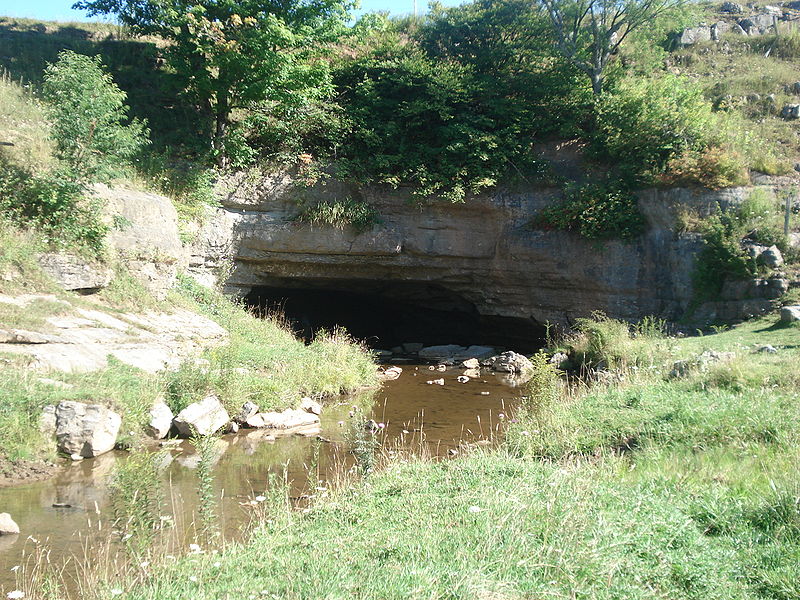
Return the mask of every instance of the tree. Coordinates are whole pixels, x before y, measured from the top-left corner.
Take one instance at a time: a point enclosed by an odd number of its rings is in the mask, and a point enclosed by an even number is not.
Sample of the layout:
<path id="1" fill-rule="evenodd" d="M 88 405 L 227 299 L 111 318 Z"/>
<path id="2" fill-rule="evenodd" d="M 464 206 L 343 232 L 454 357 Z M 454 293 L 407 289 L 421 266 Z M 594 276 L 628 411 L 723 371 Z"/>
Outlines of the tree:
<path id="1" fill-rule="evenodd" d="M 57 62 L 48 65 L 44 72 L 43 95 L 48 116 L 51 122 L 51 132 L 57 146 L 57 153 L 80 177 L 91 177 L 103 172 L 114 171 L 123 162 L 131 157 L 148 142 L 146 125 L 137 119 L 129 120 L 125 92 L 119 89 L 105 70 L 99 57 L 90 57 L 66 50 L 59 54 Z"/>
<path id="2" fill-rule="evenodd" d="M 320 48 L 335 37 L 343 28 L 352 5 L 351 0 L 80 0 L 73 8 L 88 10 L 90 16 L 112 14 L 138 34 L 159 36 L 169 42 L 166 51 L 171 66 L 187 90 L 192 93 L 199 108 L 211 121 L 210 136 L 212 147 L 220 166 L 225 166 L 229 158 L 226 143 L 235 110 L 248 108 L 262 102 L 303 103 L 310 97 L 326 95 L 331 89 L 328 63 L 318 59 Z"/>
<path id="3" fill-rule="evenodd" d="M 605 69 L 626 38 L 634 31 L 649 23 L 667 11 L 682 5 L 686 0 L 539 0 L 548 14 L 558 48 L 564 57 L 589 77 L 595 95 L 602 94 Z"/>

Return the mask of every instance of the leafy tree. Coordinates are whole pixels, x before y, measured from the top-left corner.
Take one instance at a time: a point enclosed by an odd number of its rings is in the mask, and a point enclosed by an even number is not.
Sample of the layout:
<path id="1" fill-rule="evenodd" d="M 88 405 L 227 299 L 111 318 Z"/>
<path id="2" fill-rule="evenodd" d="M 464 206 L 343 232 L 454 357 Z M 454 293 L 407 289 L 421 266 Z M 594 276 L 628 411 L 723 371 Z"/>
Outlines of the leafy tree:
<path id="1" fill-rule="evenodd" d="M 168 41 L 167 56 L 177 76 L 194 96 L 199 107 L 211 120 L 210 136 L 213 149 L 221 166 L 228 164 L 229 152 L 226 143 L 232 124 L 232 115 L 238 110 L 264 103 L 299 106 L 330 93 L 330 74 L 327 62 L 317 59 L 321 46 L 335 38 L 343 28 L 352 4 L 350 0 L 80 0 L 73 7 L 88 10 L 90 15 L 112 14 L 136 33 L 158 36 Z"/>
<path id="2" fill-rule="evenodd" d="M 66 161 L 79 177 L 89 177 L 115 170 L 121 161 L 125 161 L 134 155 L 147 141 L 147 131 L 143 122 L 136 119 L 128 122 L 128 108 L 125 104 L 126 93 L 118 88 L 104 68 L 99 57 L 90 57 L 66 50 L 59 54 L 57 62 L 48 65 L 44 71 L 43 96 L 46 101 L 46 108 L 52 124 L 51 133 L 56 142 L 58 156 Z"/>
<path id="3" fill-rule="evenodd" d="M 548 15 L 553 34 L 558 48 L 564 57 L 589 77 L 595 96 L 602 93 L 606 68 L 625 40 L 631 33 L 645 26 L 667 11 L 682 5 L 686 0 L 538 0 Z"/>

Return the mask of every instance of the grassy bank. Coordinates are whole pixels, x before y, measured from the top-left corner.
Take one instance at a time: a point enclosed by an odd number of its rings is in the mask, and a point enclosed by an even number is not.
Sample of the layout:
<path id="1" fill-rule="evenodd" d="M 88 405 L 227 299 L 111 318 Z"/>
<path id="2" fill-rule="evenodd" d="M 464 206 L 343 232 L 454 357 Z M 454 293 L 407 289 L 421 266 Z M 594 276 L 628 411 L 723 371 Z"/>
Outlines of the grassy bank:
<path id="1" fill-rule="evenodd" d="M 152 312 L 165 313 L 188 309 L 217 322 L 227 333 L 227 340 L 185 360 L 177 369 L 150 374 L 112 359 L 106 369 L 88 373 L 49 372 L 30 368 L 26 356 L 9 353 L 0 357 L 0 464 L 7 471 L 15 461 L 54 457 L 52 442 L 40 434 L 38 425 L 42 407 L 65 400 L 104 403 L 123 416 L 120 443 L 133 445 L 142 437 L 152 402 L 162 396 L 175 412 L 210 393 L 216 393 L 231 414 L 237 413 L 245 401 L 254 401 L 264 410 L 294 407 L 302 396 L 325 397 L 374 383 L 374 363 L 366 350 L 341 331 L 320 332 L 309 346 L 295 338 L 289 326 L 276 316 L 259 317 L 215 291 L 200 287 L 188 278 L 180 278 L 177 287 L 162 301 L 157 300 L 119 265 L 113 284 L 93 297 L 62 291 L 40 268 L 34 257 L 44 245 L 35 233 L 23 232 L 8 223 L 0 228 L 0 273 L 13 272 L 13 277 L 0 280 L 0 328 L 51 332 L 50 317 L 78 316 L 78 309 L 99 311 L 124 321 L 130 315 Z M 12 301 L 25 294 L 35 294 L 37 299 L 20 306 Z"/>
<path id="2" fill-rule="evenodd" d="M 296 598 L 754 598 L 788 599 L 800 597 L 800 479 L 796 467 L 800 452 L 800 422 L 794 365 L 800 345 L 800 327 L 774 328 L 772 318 L 713 335 L 685 339 L 667 338 L 655 333 L 624 338 L 631 357 L 639 357 L 606 383 L 566 388 L 558 384 L 547 402 L 547 378 L 535 378 L 540 392 L 518 414 L 505 445 L 494 451 L 475 451 L 462 458 L 439 462 L 418 459 L 395 460 L 379 473 L 312 505 L 304 514 L 277 509 L 248 542 L 214 553 L 193 555 L 125 580 L 110 581 L 99 595 L 115 590 L 125 599 Z M 670 375 L 674 359 L 692 359 L 707 349 L 736 351 L 736 356 L 676 377 Z M 776 354 L 756 351 L 765 342 L 775 346 Z M 573 350 L 586 343 L 586 337 L 570 344 Z"/>

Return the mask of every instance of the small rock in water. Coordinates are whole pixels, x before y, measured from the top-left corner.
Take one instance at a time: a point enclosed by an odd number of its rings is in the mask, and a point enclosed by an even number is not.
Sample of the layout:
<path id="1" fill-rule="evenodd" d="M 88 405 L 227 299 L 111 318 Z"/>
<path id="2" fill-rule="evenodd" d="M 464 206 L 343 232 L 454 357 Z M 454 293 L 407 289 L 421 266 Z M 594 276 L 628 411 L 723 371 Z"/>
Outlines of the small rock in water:
<path id="1" fill-rule="evenodd" d="M 462 366 L 467 369 L 478 369 L 480 365 L 478 359 L 474 358 L 469 358 L 461 363 Z"/>
<path id="2" fill-rule="evenodd" d="M 448 366 L 444 364 L 440 364 L 436 366 L 436 370 L 440 372 L 442 372 L 446 371 L 447 367 Z"/>
<path id="3" fill-rule="evenodd" d="M 427 367 L 429 368 L 428 369 L 432 371 L 433 371 L 437 368 L 435 366 L 431 365 Z"/>
<path id="4" fill-rule="evenodd" d="M 84 457 L 77 453 L 74 453 L 70 455 L 71 460 L 76 461 L 81 461 L 85 458 Z"/>
<path id="5" fill-rule="evenodd" d="M 457 381 L 460 383 L 464 384 L 469 382 L 470 380 L 471 379 L 467 376 L 463 375 L 457 377 Z"/>
<path id="6" fill-rule="evenodd" d="M 481 394 L 479 395 L 486 396 L 490 395 L 490 392 L 487 391 L 483 391 L 479 393 Z"/>
<path id="7" fill-rule="evenodd" d="M 20 532 L 19 526 L 14 522 L 9 513 L 0 513 L 0 535 L 10 535 L 19 534 Z"/>
<path id="8" fill-rule="evenodd" d="M 322 406 L 317 402 L 313 400 L 309 397 L 305 397 L 301 399 L 300 409 L 306 412 L 316 415 L 320 415 L 322 411 Z"/>
<path id="9" fill-rule="evenodd" d="M 472 379 L 475 379 L 480 377 L 480 370 L 478 369 L 466 369 L 463 374 L 463 375 L 468 377 Z"/>
<path id="10" fill-rule="evenodd" d="M 445 382 L 443 378 L 439 378 L 441 379 L 429 380 L 426 383 L 430 385 L 436 384 L 437 385 L 445 385 Z"/>

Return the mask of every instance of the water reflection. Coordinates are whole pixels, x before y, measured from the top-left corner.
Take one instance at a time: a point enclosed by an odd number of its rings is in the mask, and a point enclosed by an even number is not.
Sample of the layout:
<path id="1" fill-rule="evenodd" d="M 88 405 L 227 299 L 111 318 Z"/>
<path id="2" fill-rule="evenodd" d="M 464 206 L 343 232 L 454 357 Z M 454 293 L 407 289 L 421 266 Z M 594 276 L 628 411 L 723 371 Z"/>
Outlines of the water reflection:
<path id="1" fill-rule="evenodd" d="M 502 377 L 486 374 L 463 385 L 455 380 L 463 371 L 456 369 L 433 373 L 425 366 L 404 365 L 403 375 L 375 391 L 356 397 L 344 397 L 327 402 L 318 433 L 307 436 L 274 437 L 266 430 L 251 430 L 221 437 L 216 445 L 214 475 L 222 536 L 234 540 L 251 518 L 249 501 L 267 488 L 271 473 L 289 481 L 292 498 L 299 499 L 316 485 L 317 477 L 324 482 L 355 463 L 346 433 L 353 406 L 363 408 L 366 416 L 386 425 L 378 435 L 385 447 L 422 448 L 431 454 L 444 456 L 462 443 L 491 439 L 498 429 L 498 415 L 513 407 L 521 390 Z M 15 578 L 12 570 L 36 544 L 29 537 L 46 544 L 54 562 L 82 555 L 86 546 L 110 535 L 112 518 L 107 481 L 116 461 L 126 460 L 127 453 L 114 452 L 89 460 L 67 464 L 57 476 L 47 481 L 0 490 L 0 512 L 9 512 L 21 528 L 21 535 L 0 537 L 0 587 L 5 591 L 13 589 Z M 162 482 L 166 498 L 163 515 L 175 523 L 185 540 L 191 540 L 197 509 L 197 453 L 189 441 L 174 441 L 163 447 Z M 427 385 L 426 380 L 443 377 L 446 385 Z M 313 463 L 317 472 L 308 477 L 308 467 Z"/>

